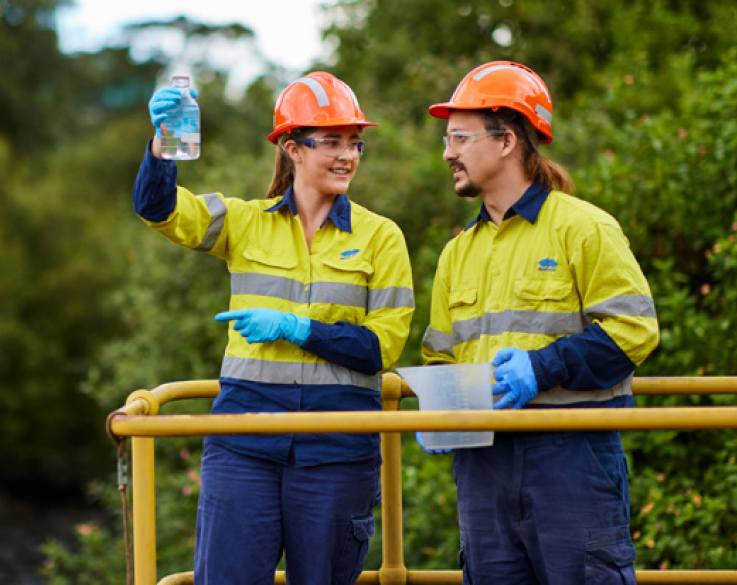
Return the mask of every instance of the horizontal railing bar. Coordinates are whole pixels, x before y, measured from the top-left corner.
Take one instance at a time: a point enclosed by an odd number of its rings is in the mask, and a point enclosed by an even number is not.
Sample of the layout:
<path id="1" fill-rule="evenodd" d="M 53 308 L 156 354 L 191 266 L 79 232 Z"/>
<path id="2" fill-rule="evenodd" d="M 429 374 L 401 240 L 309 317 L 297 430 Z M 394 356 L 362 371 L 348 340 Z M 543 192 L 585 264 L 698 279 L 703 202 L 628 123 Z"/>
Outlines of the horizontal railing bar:
<path id="1" fill-rule="evenodd" d="M 640 570 L 636 572 L 636 580 L 638 585 L 733 585 L 737 584 L 737 571 L 723 570 Z"/>
<path id="2" fill-rule="evenodd" d="M 649 395 L 704 394 L 737 394 L 737 377 L 718 377 L 634 377 L 633 382 L 633 393 L 637 395 Z"/>
<path id="3" fill-rule="evenodd" d="M 638 585 L 737 585 L 737 571 L 719 570 L 636 570 L 636 581 Z M 462 585 L 462 572 L 458 570 L 433 570 L 429 571 L 409 570 L 406 574 L 406 583 L 412 585 Z M 192 571 L 168 576 L 159 581 L 159 585 L 192 585 L 194 580 Z M 357 585 L 364 585 L 372 583 L 379 583 L 379 571 L 364 571 L 357 581 Z M 286 583 L 284 571 L 279 571 L 275 579 L 275 585 L 280 585 Z"/>
<path id="4" fill-rule="evenodd" d="M 636 581 L 638 585 L 737 585 L 737 571 L 721 570 L 636 570 Z M 437 571 L 407 571 L 407 583 L 414 585 L 462 585 L 462 571 L 439 570 Z"/>
<path id="5" fill-rule="evenodd" d="M 633 393 L 637 395 L 678 395 L 737 394 L 737 377 L 718 377 L 637 377 L 633 379 Z M 199 398 L 215 398 L 221 389 L 217 380 L 197 380 L 172 382 L 161 385 L 150 391 L 156 396 L 158 403 L 162 405 L 170 401 Z M 401 384 L 403 398 L 416 396 L 403 380 Z M 140 414 L 135 412 L 136 408 L 129 404 L 118 411 L 127 414 Z M 398 376 L 394 372 L 387 375 Z"/>
<path id="6" fill-rule="evenodd" d="M 691 430 L 717 428 L 724 429 L 737 429 L 737 407 L 681 407 L 661 408 L 650 407 L 646 408 L 554 409 L 535 409 L 508 411 L 410 411 L 378 412 L 258 413 L 207 415 L 171 415 L 151 417 L 118 414 L 111 418 L 110 428 L 117 436 L 189 436 L 219 434 L 340 433 L 439 431 L 571 431 L 594 430 Z"/>

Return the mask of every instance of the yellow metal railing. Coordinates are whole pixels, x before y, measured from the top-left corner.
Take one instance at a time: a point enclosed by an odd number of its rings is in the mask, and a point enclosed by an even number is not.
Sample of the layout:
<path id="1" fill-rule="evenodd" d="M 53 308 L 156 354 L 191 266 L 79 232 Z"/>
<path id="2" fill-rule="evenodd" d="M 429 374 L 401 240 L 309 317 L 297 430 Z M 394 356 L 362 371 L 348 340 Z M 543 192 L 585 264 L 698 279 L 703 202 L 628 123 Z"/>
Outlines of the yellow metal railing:
<path id="1" fill-rule="evenodd" d="M 213 434 L 236 434 L 382 432 L 382 565 L 378 571 L 365 571 L 358 580 L 359 584 L 397 585 L 402 584 L 449 585 L 462 583 L 461 571 L 411 571 L 404 566 L 401 479 L 401 432 L 479 430 L 512 431 L 593 430 L 666 430 L 737 429 L 737 407 L 685 407 L 633 409 L 579 409 L 496 411 L 398 411 L 402 397 L 415 396 L 398 375 L 385 374 L 382 391 L 383 412 L 267 413 L 230 415 L 175 415 L 157 416 L 161 406 L 173 400 L 216 397 L 219 392 L 218 381 L 190 381 L 165 384 L 152 390 L 139 390 L 132 393 L 124 406 L 107 417 L 111 436 L 131 438 L 133 523 L 134 576 L 136 585 L 153 585 L 157 583 L 154 465 L 154 438 L 164 436 L 191 436 Z M 637 394 L 737 394 L 737 377 L 701 377 L 697 378 L 635 378 L 632 389 Z M 639 570 L 636 574 L 638 584 L 737 584 L 737 571 L 703 570 Z M 158 584 L 182 585 L 194 583 L 192 571 L 164 577 Z M 286 584 L 284 572 L 278 572 L 274 583 Z"/>

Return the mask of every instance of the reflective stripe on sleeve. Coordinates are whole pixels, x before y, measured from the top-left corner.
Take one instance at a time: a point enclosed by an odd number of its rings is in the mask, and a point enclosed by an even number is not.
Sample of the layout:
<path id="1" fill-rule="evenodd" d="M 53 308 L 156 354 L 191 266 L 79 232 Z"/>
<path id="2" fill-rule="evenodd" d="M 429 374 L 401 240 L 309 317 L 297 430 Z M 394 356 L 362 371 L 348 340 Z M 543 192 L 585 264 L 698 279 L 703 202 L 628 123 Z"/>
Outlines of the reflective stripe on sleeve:
<path id="1" fill-rule="evenodd" d="M 640 317 L 657 318 L 654 302 L 652 298 L 644 295 L 625 295 L 611 298 L 604 301 L 585 310 L 585 314 L 588 322 L 591 323 L 595 318 L 602 317 L 615 317 L 619 316 Z"/>
<path id="2" fill-rule="evenodd" d="M 276 362 L 226 356 L 223 361 L 220 377 L 274 384 L 334 385 L 346 385 L 380 391 L 381 387 L 381 377 L 367 375 L 332 364 L 324 363 Z"/>
<path id="3" fill-rule="evenodd" d="M 431 352 L 448 355 L 449 357 L 454 358 L 454 336 L 429 327 L 428 327 L 423 337 L 422 346 L 426 348 Z"/>
<path id="4" fill-rule="evenodd" d="M 632 383 L 633 377 L 631 374 L 621 382 L 611 388 L 586 391 L 573 391 L 558 387 L 542 392 L 535 397 L 530 403 L 537 405 L 555 405 L 559 406 L 573 404 L 583 402 L 603 402 L 619 396 L 628 395 L 632 395 Z"/>
<path id="5" fill-rule="evenodd" d="M 388 287 L 383 289 L 377 289 L 369 290 L 368 299 L 368 312 L 385 308 L 414 308 L 414 295 L 412 289 L 405 287 Z"/>
<path id="6" fill-rule="evenodd" d="M 211 219 L 201 243 L 195 250 L 208 252 L 214 247 L 222 231 L 227 211 L 226 205 L 218 195 L 214 194 L 203 195 L 204 200 L 211 215 Z"/>

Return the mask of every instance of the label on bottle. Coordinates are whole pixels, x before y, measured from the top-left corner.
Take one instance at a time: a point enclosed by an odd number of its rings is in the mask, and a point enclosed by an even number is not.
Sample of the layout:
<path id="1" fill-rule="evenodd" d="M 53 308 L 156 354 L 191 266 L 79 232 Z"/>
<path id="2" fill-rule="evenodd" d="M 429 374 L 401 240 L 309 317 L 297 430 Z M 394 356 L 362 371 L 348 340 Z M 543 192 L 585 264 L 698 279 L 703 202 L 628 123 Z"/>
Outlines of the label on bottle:
<path id="1" fill-rule="evenodd" d="M 184 132 L 181 135 L 181 143 L 200 143 L 200 133 Z"/>

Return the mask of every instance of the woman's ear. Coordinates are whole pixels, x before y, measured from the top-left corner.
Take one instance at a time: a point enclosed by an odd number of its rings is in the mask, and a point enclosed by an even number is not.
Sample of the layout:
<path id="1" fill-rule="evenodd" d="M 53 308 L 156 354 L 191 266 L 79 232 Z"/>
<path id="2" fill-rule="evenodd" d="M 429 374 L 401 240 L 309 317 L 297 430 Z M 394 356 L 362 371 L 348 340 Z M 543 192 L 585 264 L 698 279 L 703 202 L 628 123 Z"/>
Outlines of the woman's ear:
<path id="1" fill-rule="evenodd" d="M 302 156 L 301 149 L 298 148 L 297 143 L 292 140 L 287 140 L 281 147 L 286 155 L 290 158 L 293 164 L 296 164 L 302 162 Z"/>

